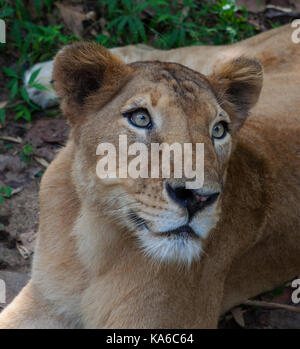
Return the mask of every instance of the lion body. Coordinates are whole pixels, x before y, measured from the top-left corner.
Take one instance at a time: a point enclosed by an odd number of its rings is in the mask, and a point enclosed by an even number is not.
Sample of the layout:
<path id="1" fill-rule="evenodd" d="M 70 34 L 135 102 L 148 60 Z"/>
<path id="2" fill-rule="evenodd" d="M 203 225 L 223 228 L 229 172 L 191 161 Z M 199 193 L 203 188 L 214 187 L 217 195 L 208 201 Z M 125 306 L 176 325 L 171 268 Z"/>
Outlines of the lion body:
<path id="1" fill-rule="evenodd" d="M 90 174 L 94 165 L 83 154 L 95 139 L 92 129 L 99 129 L 92 118 L 80 128 L 71 117 L 76 109 L 70 101 L 63 104 L 63 110 L 69 116 L 73 129 L 70 140 L 47 170 L 42 180 L 40 198 L 40 225 L 34 259 L 31 281 L 3 312 L 0 317 L 1 328 L 191 328 L 207 328 L 216 327 L 221 314 L 251 297 L 269 290 L 298 275 L 300 271 L 300 122 L 298 88 L 300 77 L 300 48 L 290 40 L 292 28 L 284 27 L 257 36 L 232 46 L 184 48 L 170 51 L 144 50 L 133 47 L 116 49 L 115 53 L 128 61 L 145 60 L 173 61 L 184 64 L 195 70 L 209 74 L 224 61 L 243 55 L 260 59 L 265 71 L 264 83 L 259 101 L 237 135 L 225 172 L 226 180 L 221 200 L 213 213 L 219 217 L 201 246 L 205 253 L 187 269 L 171 263 L 156 264 L 153 259 L 142 254 L 134 236 L 125 228 L 106 218 L 103 200 L 108 201 L 112 191 L 110 186 L 101 187 L 102 200 L 92 186 L 87 188 L 87 180 L 80 175 L 84 169 Z M 134 80 L 125 85 L 126 94 L 132 93 Z M 113 113 L 114 107 L 107 103 L 104 108 L 107 114 Z M 184 135 L 179 122 L 173 131 L 177 134 Z M 159 98 L 153 95 L 152 105 L 163 103 Z M 110 128 L 108 123 L 100 131 L 102 137 Z M 202 102 L 211 97 L 201 94 Z M 209 169 L 208 176 L 213 176 L 213 168 Z M 57 85 L 58 91 L 64 87 Z M 91 109 L 93 101 L 89 99 Z M 157 188 L 153 185 L 151 192 Z"/>

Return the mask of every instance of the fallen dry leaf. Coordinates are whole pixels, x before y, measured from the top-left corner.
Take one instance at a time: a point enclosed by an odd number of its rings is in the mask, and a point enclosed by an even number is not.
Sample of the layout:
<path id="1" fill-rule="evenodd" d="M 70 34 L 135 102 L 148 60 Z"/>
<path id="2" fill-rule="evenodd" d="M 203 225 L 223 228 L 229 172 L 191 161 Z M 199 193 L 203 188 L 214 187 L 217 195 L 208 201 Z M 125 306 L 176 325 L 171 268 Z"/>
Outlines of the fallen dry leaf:
<path id="1" fill-rule="evenodd" d="M 12 142 L 21 144 L 22 142 L 22 138 L 18 137 L 2 136 L 0 136 L 0 139 L 3 140 L 10 141 Z"/>
<path id="2" fill-rule="evenodd" d="M 61 119 L 46 118 L 37 121 L 28 132 L 23 142 L 30 144 L 34 147 L 34 157 L 42 158 L 48 162 L 48 163 L 52 161 L 61 145 L 64 144 L 68 136 L 69 128 L 65 120 Z M 44 168 L 45 162 L 41 164 Z"/>
<path id="3" fill-rule="evenodd" d="M 241 7 L 242 6 L 243 6 L 250 12 L 256 13 L 263 12 L 265 8 L 266 4 L 266 0 L 237 0 L 237 6 Z"/>
<path id="4" fill-rule="evenodd" d="M 0 102 L 0 109 L 5 107 L 7 105 L 8 101 L 3 101 L 5 102 Z"/>
<path id="5" fill-rule="evenodd" d="M 83 23 L 82 23 L 86 18 L 86 14 L 82 13 L 83 9 L 81 5 L 77 6 L 75 6 L 64 4 L 59 2 L 55 2 L 55 4 L 58 8 L 63 19 L 66 25 L 77 37 L 82 38 L 83 29 Z"/>
<path id="6" fill-rule="evenodd" d="M 290 2 L 291 6 L 295 9 L 294 10 L 300 13 L 300 1 L 298 0 L 290 0 Z"/>
<path id="7" fill-rule="evenodd" d="M 30 231 L 28 232 L 17 234 L 17 247 L 22 256 L 26 259 L 30 257 L 33 253 L 36 239 L 36 235 L 37 235 L 35 231 Z"/>
<path id="8" fill-rule="evenodd" d="M 44 118 L 37 121 L 31 128 L 28 132 L 23 142 L 32 144 L 35 148 L 43 146 L 46 143 L 64 143 L 67 137 L 69 128 L 65 120 L 48 118 Z"/>
<path id="9" fill-rule="evenodd" d="M 232 315 L 234 319 L 238 325 L 244 328 L 245 326 L 245 322 L 242 308 L 240 307 L 236 307 L 231 310 Z"/>
<path id="10" fill-rule="evenodd" d="M 87 20 L 96 20 L 96 12 L 94 11 L 88 11 L 90 12 L 86 13 L 85 18 Z"/>
<path id="11" fill-rule="evenodd" d="M 21 255 L 24 259 L 28 259 L 31 255 L 30 251 L 24 246 L 21 243 L 17 242 L 16 241 L 16 245 L 17 249 Z"/>
<path id="12" fill-rule="evenodd" d="M 292 11 L 292 9 L 288 7 L 283 7 L 271 4 L 270 4 L 266 6 L 266 9 L 269 9 L 282 12 L 287 13 L 291 13 Z"/>
<path id="13" fill-rule="evenodd" d="M 20 186 L 20 187 L 13 189 L 11 193 L 11 196 L 13 196 L 19 193 L 23 190 L 23 186 Z"/>
<path id="14" fill-rule="evenodd" d="M 41 165 L 46 168 L 49 166 L 49 161 L 48 163 L 45 159 L 35 156 L 34 159 Z"/>
<path id="15" fill-rule="evenodd" d="M 296 306 L 294 306 L 283 304 L 270 302 L 253 300 L 248 300 L 244 302 L 243 303 L 243 304 L 249 306 L 260 307 L 268 309 L 280 309 L 292 312 L 299 313 L 300 313 L 300 308 Z"/>

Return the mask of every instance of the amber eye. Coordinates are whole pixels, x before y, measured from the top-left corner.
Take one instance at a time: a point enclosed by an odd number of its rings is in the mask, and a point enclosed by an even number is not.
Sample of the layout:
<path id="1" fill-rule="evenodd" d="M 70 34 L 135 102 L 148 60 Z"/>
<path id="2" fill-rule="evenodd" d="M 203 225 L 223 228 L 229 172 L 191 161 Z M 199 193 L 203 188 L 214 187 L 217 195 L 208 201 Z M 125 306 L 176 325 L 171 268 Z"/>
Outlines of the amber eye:
<path id="1" fill-rule="evenodd" d="M 216 124 L 215 124 L 212 130 L 212 137 L 216 139 L 220 139 L 224 138 L 227 133 L 227 123 L 225 122 L 220 122 Z"/>
<path id="2" fill-rule="evenodd" d="M 147 110 L 145 109 L 139 109 L 134 111 L 126 113 L 125 114 L 125 115 L 128 119 L 129 122 L 135 126 L 141 128 L 151 128 L 152 126 L 151 118 Z"/>

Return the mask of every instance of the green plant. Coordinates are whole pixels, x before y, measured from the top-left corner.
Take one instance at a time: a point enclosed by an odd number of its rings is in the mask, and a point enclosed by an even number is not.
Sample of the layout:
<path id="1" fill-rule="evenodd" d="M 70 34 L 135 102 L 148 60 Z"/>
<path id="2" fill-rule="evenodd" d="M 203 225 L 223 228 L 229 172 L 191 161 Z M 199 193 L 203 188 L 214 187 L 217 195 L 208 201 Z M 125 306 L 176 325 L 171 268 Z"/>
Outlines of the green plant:
<path id="1" fill-rule="evenodd" d="M 47 59 L 51 59 L 58 48 L 76 39 L 74 35 L 65 35 L 62 33 L 63 25 L 42 25 L 37 23 L 41 17 L 41 9 L 46 8 L 49 13 L 52 9 L 54 2 L 53 0 L 34 0 L 34 5 L 40 17 L 36 20 L 33 21 L 26 5 L 22 0 L 16 0 L 13 5 L 12 2 L 7 0 L 0 0 L 0 18 L 5 20 L 7 27 L 7 43 L 11 45 L 16 51 L 17 55 L 19 56 L 18 63 L 22 63 L 29 62 L 31 65 L 37 61 L 42 61 Z M 2 45 L 2 50 L 3 50 L 6 45 Z"/>
<path id="2" fill-rule="evenodd" d="M 167 49 L 190 45 L 211 44 L 228 44 L 246 38 L 256 33 L 257 29 L 247 22 L 248 14 L 245 8 L 238 8 L 235 0 L 219 0 L 215 1 L 201 0 L 184 0 L 180 1 L 158 0 L 99 0 L 93 4 L 95 11 L 102 15 L 93 25 L 99 24 L 101 19 L 105 22 L 97 27 L 98 34 L 93 39 L 107 47 L 119 46 L 143 42 L 158 48 Z M 51 59 L 60 47 L 78 40 L 74 35 L 70 35 L 57 19 L 53 21 L 51 14 L 55 7 L 55 0 L 31 0 L 35 10 L 34 16 L 29 10 L 26 2 L 22 0 L 0 0 L 0 18 L 5 20 L 7 31 L 7 44 L 0 44 L 0 53 L 13 58 L 13 64 L 8 67 L 2 68 L 6 78 L 6 87 L 10 92 L 10 100 L 8 104 L 0 109 L 0 122 L 4 124 L 8 109 L 13 112 L 16 119 L 23 119 L 29 123 L 34 113 L 40 109 L 30 101 L 27 93 L 23 86 L 23 79 L 26 64 L 29 68 L 35 63 Z M 30 86 L 40 89 L 45 88 L 35 82 L 39 72 L 34 72 L 30 80 Z M 85 39 L 92 39 L 88 35 Z M 50 15 L 52 20 L 47 19 Z"/>
<path id="3" fill-rule="evenodd" d="M 31 121 L 32 113 L 41 109 L 30 101 L 28 94 L 23 85 L 25 66 L 30 66 L 37 62 L 51 59 L 58 49 L 60 47 L 77 39 L 72 35 L 62 35 L 62 26 L 47 26 L 34 23 L 23 1 L 17 0 L 12 5 L 12 1 L 4 0 L 0 0 L 0 18 L 5 20 L 7 29 L 7 44 L 0 44 L 0 53 L 4 53 L 13 51 L 14 55 L 17 59 L 13 68 L 4 67 L 2 70 L 9 80 L 6 87 L 10 92 L 10 103 L 4 108 L 0 108 L 0 122 L 4 124 L 7 108 L 15 113 L 15 119 L 24 119 L 29 122 Z M 51 11 L 54 1 L 50 0 L 34 0 L 34 5 L 40 17 L 42 9 L 46 11 Z M 41 90 L 46 88 L 35 81 L 39 72 L 34 72 L 30 79 L 29 85 Z"/>
<path id="4" fill-rule="evenodd" d="M 125 32 L 129 33 L 129 43 L 136 43 L 140 40 L 147 42 L 145 27 L 143 22 L 139 17 L 144 10 L 149 7 L 153 1 L 137 2 L 138 1 L 122 0 L 121 1 L 115 0 L 103 0 L 98 2 L 103 6 L 107 7 L 109 22 L 107 26 L 107 31 L 115 31 L 116 35 L 120 37 Z M 109 44 L 108 36 L 107 38 L 106 44 Z M 103 34 L 100 38 L 104 39 Z M 112 38 L 112 44 L 114 41 Z"/>
<path id="5" fill-rule="evenodd" d="M 151 25 L 151 30 L 156 36 L 155 45 L 156 47 L 170 49 L 168 48 L 192 45 L 201 44 L 200 37 L 200 28 L 197 24 L 197 22 L 193 22 L 191 15 L 198 12 L 198 7 L 195 1 L 189 0 L 184 0 L 181 7 L 178 3 L 166 2 L 162 2 L 154 5 L 157 15 L 153 17 Z M 159 31 L 156 29 L 161 28 Z"/>
<path id="6" fill-rule="evenodd" d="M 38 106 L 31 102 L 27 91 L 23 85 L 23 77 L 24 73 L 23 68 L 19 74 L 9 68 L 5 68 L 4 66 L 3 71 L 10 79 L 6 87 L 10 92 L 10 100 L 12 103 L 14 99 L 17 99 L 18 101 L 17 105 L 10 105 L 9 108 L 17 113 L 15 115 L 15 120 L 22 118 L 29 122 L 31 121 L 32 112 L 40 109 Z M 40 71 L 40 68 L 32 73 L 29 79 L 28 86 L 33 87 L 39 90 L 47 90 L 47 88 L 40 84 L 36 82 L 37 77 Z M 3 123 L 5 122 L 5 108 L 0 109 L 0 118 Z M 3 117 L 1 119 L 1 112 L 3 113 Z"/>
<path id="7" fill-rule="evenodd" d="M 257 32 L 256 28 L 247 23 L 248 14 L 245 8 L 238 8 L 235 0 L 222 0 L 214 2 L 204 1 L 184 0 L 180 2 L 161 0 L 146 1 L 114 0 L 99 0 L 98 3 L 106 13 L 108 23 L 105 29 L 107 34 L 99 34 L 97 40 L 103 44 L 109 46 L 113 46 L 125 44 L 134 44 L 141 41 L 151 44 L 159 48 L 168 49 L 183 46 L 205 44 L 222 44 L 231 43 L 253 35 Z M 149 17 L 145 16 L 145 11 L 152 14 Z"/>
<path id="8" fill-rule="evenodd" d="M 5 108 L 1 108 L 0 111 L 0 121 L 3 125 L 5 122 L 6 112 Z"/>
<path id="9" fill-rule="evenodd" d="M 22 160 L 27 164 L 29 164 L 34 151 L 34 147 L 32 145 L 28 144 L 26 144 L 23 148 L 23 150 L 19 152 L 19 154 Z"/>
<path id="10" fill-rule="evenodd" d="M 0 203 L 1 205 L 4 201 L 5 197 L 10 197 L 12 192 L 12 188 L 11 188 L 7 186 L 0 186 Z"/>
<path id="11" fill-rule="evenodd" d="M 12 104 L 9 108 L 17 113 L 15 115 L 15 120 L 22 118 L 29 122 L 31 121 L 31 116 L 33 111 L 40 110 L 40 108 L 31 102 L 29 98 L 28 94 L 26 90 L 23 86 L 23 78 L 24 70 L 18 74 L 10 68 L 5 68 L 4 66 L 3 71 L 10 79 L 6 87 L 10 92 L 10 102 L 13 102 L 16 98 L 18 101 L 17 105 Z M 44 89 L 44 87 L 38 84 L 35 84 L 32 80 L 33 75 L 37 72 L 34 72 L 31 77 L 29 85 L 40 89 Z M 2 122 L 5 123 L 5 109 L 3 108 L 4 117 L 2 118 Z M 37 73 L 34 77 L 36 78 Z"/>

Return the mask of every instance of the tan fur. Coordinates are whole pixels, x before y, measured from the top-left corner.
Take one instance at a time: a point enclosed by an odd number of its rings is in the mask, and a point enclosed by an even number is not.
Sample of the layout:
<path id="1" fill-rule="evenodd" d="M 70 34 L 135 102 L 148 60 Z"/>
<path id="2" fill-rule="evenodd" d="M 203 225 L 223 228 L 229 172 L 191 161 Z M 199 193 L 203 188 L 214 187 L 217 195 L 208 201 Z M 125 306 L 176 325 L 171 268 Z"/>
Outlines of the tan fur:
<path id="1" fill-rule="evenodd" d="M 299 215 L 300 193 L 300 139 L 298 86 L 300 80 L 299 47 L 290 41 L 291 29 L 283 27 L 228 47 L 184 48 L 167 52 L 143 51 L 143 57 L 137 56 L 135 47 L 131 51 L 133 59 L 176 61 L 211 75 L 207 77 L 178 64 L 154 62 L 135 63 L 128 66 L 99 46 L 82 44 L 66 48 L 56 56 L 54 75 L 57 92 L 62 98 L 63 111 L 68 117 L 73 129 L 67 145 L 53 162 L 42 179 L 40 199 L 41 206 L 40 225 L 31 281 L 14 301 L 0 315 L 0 328 L 59 328 L 70 327 L 99 328 L 207 328 L 216 327 L 220 314 L 250 297 L 271 289 L 300 273 L 300 222 Z M 119 133 L 127 134 L 129 141 L 196 143 L 205 143 L 205 178 L 203 190 L 221 190 L 218 201 L 197 214 L 192 223 L 201 236 L 192 246 L 200 249 L 199 256 L 186 266 L 180 260 L 160 261 L 153 251 L 145 254 L 145 245 L 155 244 L 163 238 L 138 229 L 128 217 L 128 208 L 136 210 L 149 224 L 149 229 L 154 232 L 181 225 L 186 215 L 167 195 L 164 189 L 165 179 L 121 179 L 113 183 L 107 183 L 96 176 L 96 148 L 100 141 L 116 143 Z M 121 114 L 124 109 L 139 104 L 148 109 L 157 126 L 156 130 L 148 134 L 133 129 Z M 212 144 L 209 131 L 218 118 L 230 121 L 230 136 L 220 143 Z M 246 120 L 249 110 L 257 101 L 262 83 L 261 64 L 245 55 L 261 59 L 265 72 L 262 94 L 250 118 Z M 186 183 L 184 179 L 170 179 L 171 183 Z"/>

